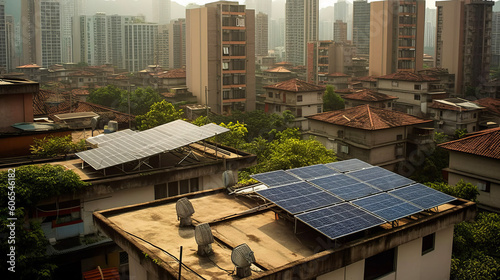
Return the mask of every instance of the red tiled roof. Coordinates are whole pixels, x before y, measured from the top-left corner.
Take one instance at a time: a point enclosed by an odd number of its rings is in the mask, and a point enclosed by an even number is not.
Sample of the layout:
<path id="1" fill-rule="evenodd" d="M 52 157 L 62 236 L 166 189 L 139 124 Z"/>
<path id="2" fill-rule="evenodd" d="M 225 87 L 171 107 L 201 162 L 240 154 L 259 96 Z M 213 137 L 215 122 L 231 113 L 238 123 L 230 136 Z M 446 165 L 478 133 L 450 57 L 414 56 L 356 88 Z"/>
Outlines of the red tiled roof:
<path id="1" fill-rule="evenodd" d="M 423 82 L 438 81 L 440 80 L 426 75 L 417 74 L 412 72 L 404 71 L 400 71 L 395 73 L 382 76 L 379 76 L 378 79 L 393 80 L 408 81 L 419 82 Z"/>
<path id="2" fill-rule="evenodd" d="M 335 93 L 344 95 L 349 94 L 355 92 L 355 89 L 351 88 L 347 88 L 343 89 L 334 89 Z"/>
<path id="3" fill-rule="evenodd" d="M 371 82 L 376 82 L 377 80 L 376 81 L 377 76 L 368 76 L 364 77 L 357 77 L 352 79 L 355 80 L 360 81 Z"/>
<path id="4" fill-rule="evenodd" d="M 163 92 L 159 94 L 161 95 L 168 98 L 172 98 L 176 96 L 177 95 L 173 92 L 165 91 L 167 92 Z"/>
<path id="5" fill-rule="evenodd" d="M 472 104 L 468 101 L 463 99 L 453 98 L 448 98 L 450 99 L 437 100 L 433 100 L 433 101 L 428 107 L 430 108 L 443 110 L 458 111 L 469 111 L 480 110 L 485 109 L 481 107 L 475 108 L 476 105 Z M 466 104 L 468 103 L 469 105 Z"/>
<path id="6" fill-rule="evenodd" d="M 91 72 L 87 71 L 76 71 L 71 73 L 70 72 L 69 76 L 95 76 L 95 74 Z"/>
<path id="7" fill-rule="evenodd" d="M 16 69 L 20 69 L 31 68 L 40 68 L 42 67 L 36 64 L 26 64 L 28 65 L 24 65 L 16 67 Z"/>
<path id="8" fill-rule="evenodd" d="M 110 108 L 104 106 L 82 101 L 78 101 L 73 104 L 71 112 L 75 113 L 76 112 L 94 112 L 100 115 L 103 114 L 109 114 L 113 116 L 115 121 L 119 123 L 128 123 L 129 119 L 134 122 L 135 116 L 120 112 Z M 49 116 L 50 119 L 55 120 L 53 115 L 66 113 L 70 113 L 69 102 L 62 105 L 58 106 L 58 111 L 52 112 Z"/>
<path id="9" fill-rule="evenodd" d="M 382 93 L 377 92 L 367 89 L 362 89 L 358 90 L 353 92 L 354 93 L 348 94 L 343 96 L 344 99 L 358 100 L 374 102 L 398 99 L 398 97 L 392 96 Z"/>
<path id="10" fill-rule="evenodd" d="M 278 66 L 280 67 L 271 68 L 273 69 L 264 70 L 264 72 L 278 72 L 288 73 L 292 72 L 290 71 L 284 67 L 282 66 Z"/>
<path id="11" fill-rule="evenodd" d="M 332 73 L 327 75 L 327 76 L 332 77 L 348 77 L 350 76 L 343 73 L 337 72 L 336 73 Z"/>
<path id="12" fill-rule="evenodd" d="M 492 98 L 482 98 L 472 102 L 486 108 L 486 110 L 494 114 L 499 115 L 500 115 L 500 99 Z"/>
<path id="13" fill-rule="evenodd" d="M 120 75 L 109 77 L 109 79 L 122 80 L 128 80 L 129 78 L 129 77 L 123 74 L 120 74 Z"/>
<path id="14" fill-rule="evenodd" d="M 289 80 L 277 83 L 272 85 L 266 86 L 263 88 L 276 89 L 293 92 L 307 92 L 323 90 L 326 88 L 323 86 L 317 85 L 304 81 L 295 78 Z"/>
<path id="15" fill-rule="evenodd" d="M 291 65 L 291 63 L 284 61 L 282 62 L 277 63 L 274 65 Z"/>
<path id="16" fill-rule="evenodd" d="M 466 153 L 486 157 L 497 159 L 500 159 L 500 128 L 494 128 L 483 132 L 479 132 L 467 137 L 460 139 L 444 143 L 439 145 L 441 147 L 448 150 Z"/>
<path id="17" fill-rule="evenodd" d="M 88 90 L 80 89 L 73 89 L 72 91 L 71 89 L 71 94 L 78 95 L 89 95 L 89 91 Z"/>
<path id="18" fill-rule="evenodd" d="M 160 78 L 186 78 L 186 73 L 185 69 L 174 69 L 158 74 L 157 77 Z"/>
<path id="19" fill-rule="evenodd" d="M 390 128 L 420 124 L 432 122 L 432 120 L 426 120 L 412 116 L 402 112 L 383 109 L 368 106 L 367 104 L 347 109 L 326 112 L 307 117 L 307 118 L 333 124 L 367 130 L 378 130 Z"/>

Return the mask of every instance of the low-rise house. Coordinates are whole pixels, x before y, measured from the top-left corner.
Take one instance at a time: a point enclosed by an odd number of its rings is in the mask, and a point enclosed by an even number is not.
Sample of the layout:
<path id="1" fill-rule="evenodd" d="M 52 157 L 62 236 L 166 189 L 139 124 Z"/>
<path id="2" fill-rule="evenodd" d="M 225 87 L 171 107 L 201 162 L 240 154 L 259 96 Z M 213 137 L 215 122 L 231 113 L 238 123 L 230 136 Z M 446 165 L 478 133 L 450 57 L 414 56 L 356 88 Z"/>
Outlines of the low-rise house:
<path id="1" fill-rule="evenodd" d="M 467 100 L 459 98 L 448 98 L 441 100 L 434 100 L 429 106 L 428 110 L 430 118 L 435 121 L 435 128 L 437 132 L 442 132 L 448 135 L 454 135 L 455 131 L 459 129 L 470 132 L 479 131 L 479 117 L 484 108 Z"/>
<path id="2" fill-rule="evenodd" d="M 323 77 L 320 77 L 320 84 L 326 84 L 331 85 L 335 87 L 335 89 L 344 89 L 348 88 L 350 81 L 350 76 L 343 73 L 335 72 L 337 73 L 334 73 L 328 74 Z"/>
<path id="3" fill-rule="evenodd" d="M 69 82 L 72 88 L 92 87 L 96 85 L 97 83 L 97 79 L 95 74 L 89 71 L 73 71 L 68 74 L 69 78 Z"/>
<path id="4" fill-rule="evenodd" d="M 487 129 L 497 127 L 500 125 L 500 98 L 483 98 L 473 101 L 471 101 L 479 106 L 486 108 L 480 113 L 479 120 L 479 129 Z"/>
<path id="5" fill-rule="evenodd" d="M 479 205 L 495 211 L 500 212 L 500 128 L 496 128 L 468 134 L 469 136 L 449 142 L 438 145 L 449 151 L 449 167 L 443 170 L 447 173 L 448 183 L 454 185 L 462 180 L 477 186 L 479 191 L 478 201 Z"/>
<path id="6" fill-rule="evenodd" d="M 309 121 L 309 130 L 303 133 L 304 137 L 313 136 L 329 149 L 334 151 L 339 159 L 346 159 L 357 158 L 374 165 L 380 166 L 392 171 L 398 170 L 405 162 L 413 151 L 426 149 L 429 144 L 433 143 L 433 132 L 427 128 L 432 125 L 432 120 L 426 120 L 397 111 L 382 109 L 363 105 L 357 107 L 321 113 L 307 117 Z"/>
<path id="7" fill-rule="evenodd" d="M 292 79 L 290 80 L 263 87 L 266 91 L 265 107 L 264 111 L 269 114 L 276 113 L 280 114 L 284 111 L 289 109 L 295 117 L 295 126 L 305 130 L 307 129 L 307 120 L 305 117 L 323 112 L 323 95 L 325 90 L 324 86 L 312 84 L 298 79 Z"/>
<path id="8" fill-rule="evenodd" d="M 440 86 L 438 88 L 442 89 L 451 95 L 455 94 L 455 74 L 453 74 L 449 73 L 448 69 L 444 68 L 428 68 L 426 69 L 420 70 L 419 69 L 418 74 L 427 76 L 438 79 L 440 83 L 433 83 L 432 86 L 435 87 L 438 85 Z"/>
<path id="9" fill-rule="evenodd" d="M 358 88 L 376 89 L 377 87 L 377 81 L 376 76 L 365 76 L 361 77 L 357 77 L 352 79 L 353 83 L 353 87 Z"/>
<path id="10" fill-rule="evenodd" d="M 397 100 L 397 97 L 377 92 L 372 90 L 366 89 L 358 89 L 349 94 L 341 95 L 344 100 L 346 109 L 349 108 L 356 107 L 362 105 L 368 105 L 373 107 L 392 110 L 394 101 Z"/>

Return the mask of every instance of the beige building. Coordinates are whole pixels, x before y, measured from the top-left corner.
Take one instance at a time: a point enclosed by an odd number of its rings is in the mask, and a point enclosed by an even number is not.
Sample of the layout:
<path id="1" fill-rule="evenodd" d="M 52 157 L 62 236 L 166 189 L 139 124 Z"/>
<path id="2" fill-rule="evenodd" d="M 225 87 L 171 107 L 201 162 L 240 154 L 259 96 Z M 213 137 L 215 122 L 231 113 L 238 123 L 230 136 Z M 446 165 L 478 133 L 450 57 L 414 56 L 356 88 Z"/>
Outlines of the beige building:
<path id="1" fill-rule="evenodd" d="M 201 104 L 207 104 L 215 114 L 230 114 L 233 110 L 246 111 L 251 111 L 255 109 L 256 98 L 255 89 L 255 32 L 254 28 L 255 14 L 253 10 L 247 10 L 244 5 L 240 5 L 236 2 L 222 1 L 207 4 L 199 8 L 186 10 L 186 56 L 186 81 L 189 89 Z"/>
<path id="2" fill-rule="evenodd" d="M 306 117 L 312 115 L 323 112 L 323 95 L 325 90 L 324 86 L 317 85 L 296 79 L 286 81 L 263 87 L 266 91 L 264 112 L 272 114 L 273 113 L 281 114 L 284 110 L 290 110 L 295 117 L 295 126 L 305 130 L 307 129 L 307 121 Z"/>
<path id="3" fill-rule="evenodd" d="M 268 54 L 268 15 L 264 13 L 260 12 L 256 15 L 255 24 L 255 33 L 256 37 L 255 40 L 256 52 L 256 56 L 267 56 Z"/>
<path id="4" fill-rule="evenodd" d="M 398 98 L 394 96 L 392 96 L 367 89 L 356 89 L 352 93 L 341 96 L 344 100 L 346 109 L 363 105 L 368 105 L 372 107 L 380 108 L 385 109 L 392 110 L 393 104 Z"/>
<path id="5" fill-rule="evenodd" d="M 500 169 L 500 128 L 495 128 L 474 133 L 467 137 L 439 145 L 450 152 L 449 167 L 444 169 L 448 174 L 448 183 L 454 185 L 461 180 L 476 185 L 479 191 L 478 201 L 480 205 L 484 206 L 498 212 L 500 211 L 500 173 L 498 172 Z"/>
<path id="6" fill-rule="evenodd" d="M 435 128 L 437 132 L 442 132 L 448 135 L 454 135 L 455 131 L 459 129 L 464 129 L 468 132 L 474 132 L 479 130 L 480 117 L 485 108 L 467 100 L 459 98 L 449 98 L 445 99 L 435 100 L 428 106 L 430 118 L 435 121 Z"/>
<path id="7" fill-rule="evenodd" d="M 356 47 L 349 43 L 340 43 L 329 40 L 321 41 L 309 42 L 307 45 L 307 61 L 306 65 L 307 77 L 307 81 L 312 83 L 323 84 L 328 80 L 328 74 L 339 73 L 343 73 L 352 76 L 354 73 L 354 58 L 356 55 Z"/>
<path id="8" fill-rule="evenodd" d="M 326 112 L 308 117 L 309 123 L 309 130 L 304 135 L 312 135 L 326 147 L 333 150 L 339 159 L 347 159 L 356 158 L 374 165 L 380 166 L 392 171 L 397 170 L 398 166 L 403 164 L 412 151 L 420 149 L 421 145 L 432 143 L 432 131 L 421 128 L 432 126 L 432 121 L 418 118 L 401 112 L 377 108 L 365 105 L 341 110 Z"/>
<path id="9" fill-rule="evenodd" d="M 423 68 L 423 56 L 425 17 L 425 0 L 410 0 L 406 1 L 392 0 L 370 2 L 370 44 L 369 67 L 369 75 L 385 75 L 400 71 L 406 71 L 415 72 Z"/>
<path id="10" fill-rule="evenodd" d="M 336 20 L 334 23 L 334 42 L 342 43 L 346 43 L 347 41 L 347 23 L 342 21 L 343 20 Z"/>
<path id="11" fill-rule="evenodd" d="M 489 75 L 491 56 L 492 8 L 495 2 L 488 0 L 454 0 L 450 1 L 436 1 L 437 11 L 436 54 L 436 67 L 446 68 L 453 74 L 455 74 L 455 95 L 465 97 L 467 87 L 478 88 L 489 79 Z"/>

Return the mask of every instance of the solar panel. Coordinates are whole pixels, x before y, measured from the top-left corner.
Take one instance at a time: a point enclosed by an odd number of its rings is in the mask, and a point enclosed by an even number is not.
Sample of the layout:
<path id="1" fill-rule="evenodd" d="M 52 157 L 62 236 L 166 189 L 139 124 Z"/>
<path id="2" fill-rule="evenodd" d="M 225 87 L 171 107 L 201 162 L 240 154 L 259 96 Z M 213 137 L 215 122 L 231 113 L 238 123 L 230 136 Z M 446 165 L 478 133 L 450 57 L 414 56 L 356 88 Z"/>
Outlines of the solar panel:
<path id="1" fill-rule="evenodd" d="M 381 193 L 352 201 L 350 202 L 359 206 L 368 211 L 375 214 L 384 219 L 390 222 L 397 220 L 402 218 L 419 212 L 424 210 L 420 208 L 401 199 L 386 193 Z"/>
<path id="2" fill-rule="evenodd" d="M 257 193 L 276 204 L 281 208 L 292 214 L 294 214 L 322 207 L 342 202 L 342 200 L 306 182 L 302 181 L 286 185 L 257 191 Z"/>
<path id="3" fill-rule="evenodd" d="M 295 182 L 299 182 L 303 180 L 290 174 L 282 170 L 276 170 L 278 171 L 274 171 L 252 175 L 251 176 L 251 177 L 265 184 L 270 187 L 276 187 L 274 186 L 284 185 Z"/>
<path id="4" fill-rule="evenodd" d="M 455 198 L 439 191 L 433 189 L 421 184 L 414 184 L 409 186 L 397 189 L 389 192 L 389 193 L 401 198 L 414 204 L 424 209 L 429 209 L 449 202 L 455 200 Z"/>
<path id="5" fill-rule="evenodd" d="M 116 138 L 106 142 L 99 148 L 75 154 L 97 170 L 140 159 L 163 152 L 171 150 L 205 139 L 219 133 L 227 132 L 229 129 L 212 125 L 207 125 L 200 127 L 181 120 L 177 120 L 172 122 L 158 126 L 148 130 Z"/>
<path id="6" fill-rule="evenodd" d="M 92 137 L 85 139 L 90 143 L 95 145 L 102 146 L 105 142 L 122 137 L 126 135 L 129 135 L 138 133 L 134 131 L 129 129 L 124 129 L 126 130 L 123 130 L 108 134 L 102 134 Z"/>
<path id="7" fill-rule="evenodd" d="M 392 172 L 380 167 L 375 167 L 365 169 L 351 172 L 348 173 L 348 175 L 358 179 L 376 187 L 384 191 L 393 189 L 414 183 L 416 183 L 412 180 Z"/>
<path id="8" fill-rule="evenodd" d="M 342 203 L 340 204 L 331 206 L 297 215 L 296 218 L 312 227 L 331 239 L 335 239 L 386 223 L 385 221 L 366 211 L 347 203 Z"/>
<path id="9" fill-rule="evenodd" d="M 334 169 L 342 173 L 356 170 L 360 170 L 360 169 L 372 167 L 372 165 L 358 159 L 348 159 L 350 160 L 346 160 L 325 164 L 326 166 Z"/>
<path id="10" fill-rule="evenodd" d="M 312 180 L 310 182 L 329 192 L 330 192 L 345 200 L 351 200 L 362 197 L 372 194 L 377 193 L 381 191 L 357 180 L 348 176 L 344 174 L 335 175 L 326 177 Z"/>
<path id="11" fill-rule="evenodd" d="M 338 172 L 330 168 L 329 168 L 322 164 L 317 164 L 319 165 L 315 165 L 303 167 L 287 170 L 287 172 L 294 174 L 296 176 L 305 180 L 322 177 L 334 174 Z"/>

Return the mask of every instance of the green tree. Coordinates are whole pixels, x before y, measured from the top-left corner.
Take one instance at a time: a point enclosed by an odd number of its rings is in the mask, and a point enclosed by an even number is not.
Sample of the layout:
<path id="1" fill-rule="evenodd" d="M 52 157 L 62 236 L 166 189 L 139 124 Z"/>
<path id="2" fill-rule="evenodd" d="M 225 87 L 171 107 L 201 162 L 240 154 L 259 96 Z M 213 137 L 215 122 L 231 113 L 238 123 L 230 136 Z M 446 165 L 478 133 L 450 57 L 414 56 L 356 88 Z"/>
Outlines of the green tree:
<path id="1" fill-rule="evenodd" d="M 130 93 L 130 113 L 133 115 L 141 115 L 145 114 L 149 111 L 151 106 L 155 103 L 162 101 L 163 99 L 159 93 L 150 87 L 145 89 L 143 88 L 139 88 L 134 91 Z M 119 108 L 120 112 L 128 112 L 129 105 L 128 102 L 128 92 L 124 91 L 121 97 L 121 102 Z"/>
<path id="2" fill-rule="evenodd" d="M 241 123 L 237 121 L 236 123 L 230 122 L 228 124 L 220 123 L 219 125 L 226 128 L 230 129 L 230 131 L 217 136 L 217 140 L 221 143 L 228 146 L 238 148 L 245 143 L 245 138 L 248 132 L 246 125 Z"/>
<path id="3" fill-rule="evenodd" d="M 126 91 L 120 89 L 112 85 L 108 85 L 108 86 L 96 89 L 91 91 L 87 99 L 88 102 L 97 104 L 108 107 L 117 109 L 121 103 L 122 96 L 126 94 Z"/>
<path id="4" fill-rule="evenodd" d="M 429 148 L 430 150 L 428 155 L 422 153 L 420 156 L 423 157 L 423 165 L 415 166 L 415 170 L 413 174 L 409 177 L 414 180 L 421 183 L 432 182 L 444 182 L 444 179 L 442 175 L 442 170 L 449 166 L 449 152 L 441 147 L 438 147 L 435 145 L 449 141 L 449 137 L 443 133 L 434 133 L 434 144 Z"/>
<path id="5" fill-rule="evenodd" d="M 15 244 L 8 244 L 8 242 L 1 242 L 0 247 L 1 252 L 10 252 L 10 246 L 15 246 L 16 261 L 15 266 L 15 273 L 16 279 L 50 279 L 56 266 L 49 262 L 46 255 L 46 251 L 48 242 L 44 235 L 39 222 L 29 220 L 29 214 L 41 200 L 64 194 L 72 194 L 89 184 L 81 181 L 77 174 L 60 166 L 46 164 L 41 166 L 28 165 L 17 168 L 13 171 L 0 171 L 0 204 L 7 206 L 11 198 L 15 198 L 15 210 L 12 214 L 13 208 L 4 207 L 0 208 L 0 230 L 4 233 L 10 233 L 9 223 L 13 222 L 6 219 L 16 217 L 15 223 Z M 9 266 L 5 259 L 0 266 L 5 275 Z M 15 178 L 15 185 L 8 184 L 9 178 Z"/>
<path id="6" fill-rule="evenodd" d="M 479 194 L 477 187 L 471 183 L 467 183 L 462 180 L 454 186 L 448 184 L 443 182 L 439 182 L 429 183 L 431 182 L 424 183 L 428 186 L 444 193 L 457 197 L 472 201 L 476 201 Z"/>
<path id="7" fill-rule="evenodd" d="M 458 129 L 456 130 L 455 130 L 454 134 L 454 138 L 456 139 L 460 139 L 466 136 L 468 132 L 467 129 Z"/>
<path id="8" fill-rule="evenodd" d="M 137 116 L 136 118 L 137 126 L 139 130 L 144 130 L 152 128 L 157 126 L 163 124 L 182 118 L 183 113 L 182 109 L 177 110 L 172 104 L 164 100 L 154 103 L 146 114 Z"/>
<path id="9" fill-rule="evenodd" d="M 334 87 L 330 85 L 327 85 L 326 88 L 323 98 L 323 110 L 324 112 L 343 109 L 345 108 L 345 103 L 341 96 L 336 93 Z"/>
<path id="10" fill-rule="evenodd" d="M 34 145 L 30 146 L 31 153 L 36 156 L 46 158 L 59 156 L 82 151 L 87 149 L 84 138 L 77 143 L 72 142 L 72 138 L 69 134 L 68 136 L 60 137 L 51 136 L 40 139 L 34 138 Z"/>

